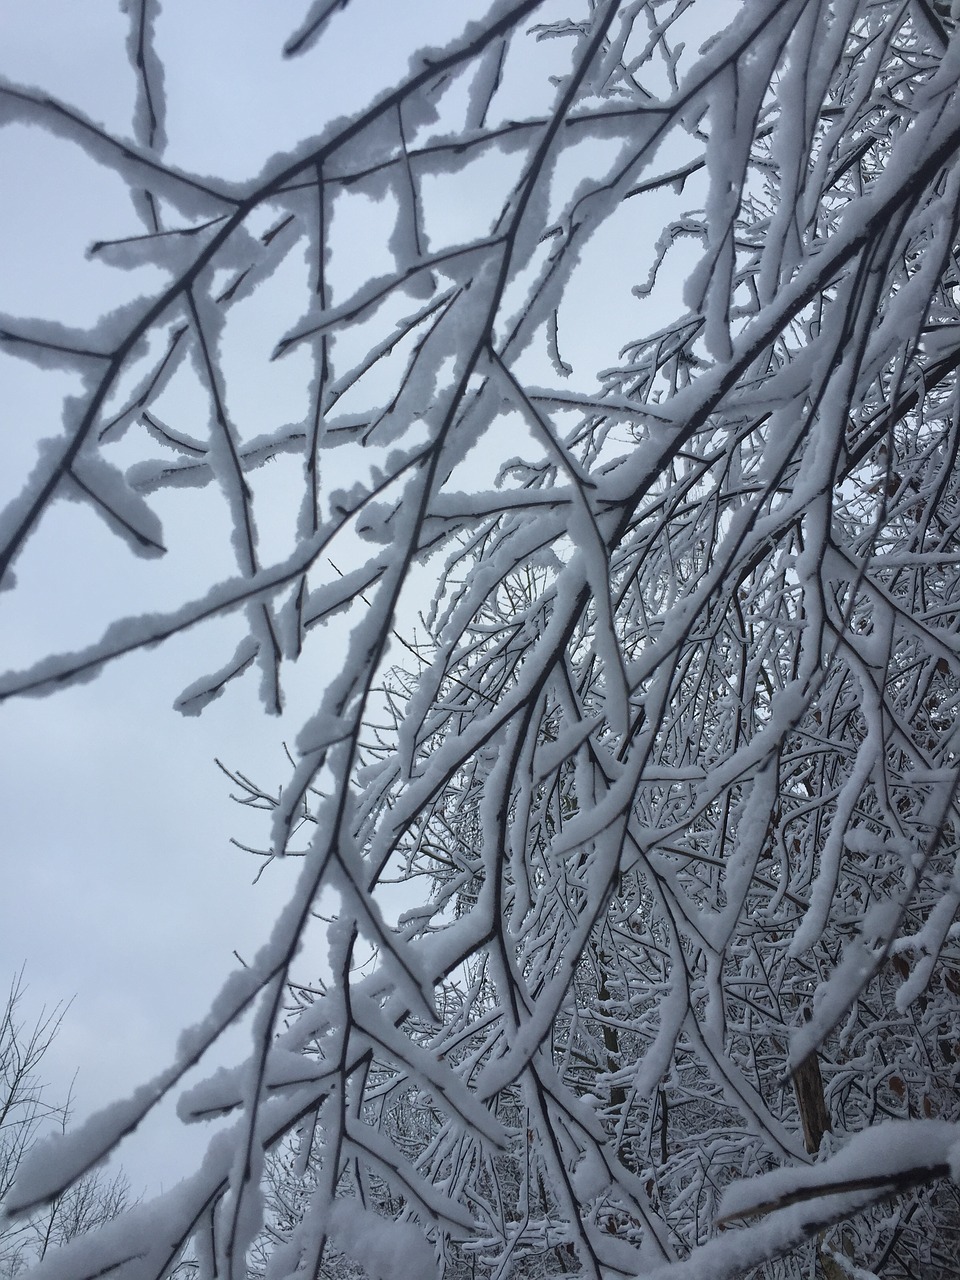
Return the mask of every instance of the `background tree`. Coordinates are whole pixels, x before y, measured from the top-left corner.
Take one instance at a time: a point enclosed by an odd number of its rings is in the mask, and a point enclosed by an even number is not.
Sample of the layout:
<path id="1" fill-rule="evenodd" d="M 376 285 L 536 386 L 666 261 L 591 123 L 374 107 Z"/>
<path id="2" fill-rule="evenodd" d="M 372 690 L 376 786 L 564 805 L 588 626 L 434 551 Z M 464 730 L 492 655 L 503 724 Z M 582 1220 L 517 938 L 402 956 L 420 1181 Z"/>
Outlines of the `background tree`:
<path id="1" fill-rule="evenodd" d="M 61 1005 L 50 1012 L 43 1010 L 34 1022 L 25 1021 L 21 1007 L 27 990 L 22 969 L 12 980 L 0 1020 L 0 1202 L 7 1196 L 25 1159 L 48 1132 L 66 1129 L 71 1104 L 52 1102 L 40 1072 L 42 1063 L 59 1031 L 66 1011 Z M 122 1172 L 110 1178 L 97 1169 L 85 1175 L 30 1217 L 6 1223 L 0 1231 L 0 1276 L 8 1280 L 43 1260 L 48 1252 L 120 1215 L 130 1203 L 128 1183 Z"/>
<path id="2" fill-rule="evenodd" d="M 556 4 L 496 0 L 442 47 L 412 53 L 408 71 L 344 120 L 303 121 L 302 139 L 244 185 L 190 174 L 165 159 L 159 47 L 164 15 L 144 0 L 129 7 L 139 98 L 134 143 L 21 86 L 0 89 L 7 112 L 66 135 L 126 179 L 142 229 L 90 251 L 116 263 L 166 263 L 168 284 L 88 333 L 10 318 L 2 340 L 22 356 L 74 369 L 85 386 L 2 525 L 4 572 L 62 497 L 86 503 L 141 556 L 163 554 L 162 493 L 173 486 L 209 489 L 229 518 L 236 572 L 166 614 L 122 617 L 82 653 L 49 654 L 0 683 L 4 697 L 49 690 L 214 616 L 243 617 L 243 639 L 177 703 L 193 714 L 252 669 L 266 708 L 298 723 L 292 773 L 278 794 L 237 772 L 241 800 L 272 815 L 265 859 L 289 859 L 290 901 L 258 956 L 231 980 L 168 1070 L 24 1169 L 8 1204 L 29 1211 L 91 1169 L 251 1009 L 256 1039 L 248 1062 L 182 1094 L 182 1118 L 235 1117 L 193 1178 L 135 1218 L 65 1252 L 62 1275 L 162 1276 L 183 1258 L 205 1275 L 271 1274 L 660 1275 L 808 1274 L 813 1250 L 836 1274 L 940 1275 L 956 1224 L 956 977 L 957 421 L 960 50 L 949 15 L 914 0 L 754 0 L 730 11 L 696 0 Z M 269 349 L 301 387 L 299 418 L 265 422 L 243 393 L 249 364 Z M 322 59 L 362 9 L 316 3 L 283 51 Z M 319 679 L 315 633 L 350 634 L 344 665 Z M 354 251 L 353 232 L 377 204 L 387 260 Z M 269 461 L 285 478 L 278 504 L 260 468 Z M 284 702 L 297 665 L 311 691 Z"/>

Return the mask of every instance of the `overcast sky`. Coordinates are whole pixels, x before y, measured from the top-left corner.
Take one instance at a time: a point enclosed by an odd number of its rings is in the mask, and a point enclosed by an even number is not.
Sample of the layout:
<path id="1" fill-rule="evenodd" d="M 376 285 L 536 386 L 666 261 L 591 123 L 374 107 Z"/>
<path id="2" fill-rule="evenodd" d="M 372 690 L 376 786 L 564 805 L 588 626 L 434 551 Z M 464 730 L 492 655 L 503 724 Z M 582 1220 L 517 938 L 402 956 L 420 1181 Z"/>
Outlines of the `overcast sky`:
<path id="1" fill-rule="evenodd" d="M 61 1001 L 74 1001 L 46 1065 L 53 1095 L 64 1096 L 76 1071 L 76 1117 L 129 1091 L 168 1063 L 183 1024 L 199 1018 L 239 955 L 258 947 L 290 885 L 291 867 L 272 866 L 255 887 L 256 861 L 229 844 L 230 835 L 256 843 L 264 824 L 234 804 L 214 757 L 273 788 L 286 776 L 283 744 L 297 728 L 263 716 L 253 679 L 241 680 L 199 718 L 181 718 L 170 709 L 179 692 L 202 672 L 219 666 L 235 644 L 229 619 L 117 662 L 94 680 L 45 698 L 16 700 L 0 705 L 0 823 L 6 883 L 0 895 L 0 982 L 26 963 L 28 1017 Z M 288 29 L 260 0 L 166 0 L 157 41 L 166 66 L 168 161 L 194 172 L 242 182 L 255 176 L 273 155 L 320 131 L 327 120 L 350 113 L 403 72 L 411 49 L 449 40 L 472 10 L 467 3 L 355 0 L 311 56 L 281 65 L 281 43 L 308 5 L 288 5 Z M 233 570 L 216 511 L 177 491 L 159 501 L 171 537 L 164 561 L 136 562 L 83 505 L 58 502 L 18 563 L 18 589 L 0 596 L 0 670 L 23 666 L 42 654 L 93 641 L 114 616 L 173 607 Z M 70 143 L 17 123 L 0 130 L 0 312 L 88 326 L 104 311 L 155 289 L 164 277 L 152 266 L 123 272 L 84 256 L 90 242 L 141 230 L 123 183 Z M 135 86 L 125 49 L 127 19 L 116 4 L 80 5 L 74 0 L 22 0 L 0 6 L 0 74 L 12 83 L 39 86 L 128 138 Z M 36 368 L 0 350 L 0 422 L 4 462 L 0 475 L 0 507 L 17 492 L 35 462 L 38 442 L 61 432 L 61 398 L 80 382 Z M 646 244 L 617 239 L 615 226 L 607 243 L 590 249 L 573 287 L 574 313 L 564 355 L 596 368 L 609 353 L 590 305 L 591 282 L 618 280 L 624 304 L 643 314 L 629 287 L 647 273 L 657 226 Z M 168 1183 L 184 1171 L 182 1140 L 157 1142 L 161 1117 L 122 1153 L 135 1190 Z M 246 387 L 243 410 L 251 419 L 296 420 L 303 391 L 293 361 Z M 382 247 L 373 206 L 356 223 L 354 244 L 366 270 Z M 333 635 L 319 660 L 332 670 L 341 652 Z M 271 479 L 281 511 L 283 470 Z M 470 219 L 463 206 L 444 210 L 450 219 Z"/>

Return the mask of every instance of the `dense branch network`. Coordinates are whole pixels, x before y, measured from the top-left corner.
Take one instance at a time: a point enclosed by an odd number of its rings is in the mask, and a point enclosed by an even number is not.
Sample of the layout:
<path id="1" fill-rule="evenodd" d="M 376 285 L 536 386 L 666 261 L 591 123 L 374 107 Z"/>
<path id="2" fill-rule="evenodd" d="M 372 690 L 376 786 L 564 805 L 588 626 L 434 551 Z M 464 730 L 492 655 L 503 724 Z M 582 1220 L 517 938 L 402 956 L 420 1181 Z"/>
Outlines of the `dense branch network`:
<path id="1" fill-rule="evenodd" d="M 255 665 L 266 709 L 299 718 L 291 777 L 277 794 L 232 771 L 242 802 L 272 815 L 264 862 L 297 854 L 290 902 L 256 961 L 236 976 L 171 1067 L 122 1111 L 90 1125 L 57 1165 L 25 1177 L 11 1203 L 29 1208 L 93 1165 L 251 1007 L 258 1032 L 254 1057 L 180 1098 L 184 1119 L 234 1112 L 235 1126 L 189 1183 L 151 1208 L 152 1235 L 135 1251 L 120 1228 L 70 1255 L 64 1274 L 158 1277 L 178 1263 L 211 1274 L 376 1275 L 383 1219 L 410 1269 L 456 1276 L 691 1274 L 739 1274 L 745 1259 L 798 1276 L 805 1247 L 898 1271 L 959 1227 L 948 1157 L 840 1175 L 860 1198 L 834 1200 L 842 1180 L 755 1198 L 782 1226 L 742 1226 L 742 1251 L 707 1243 L 731 1181 L 810 1161 L 830 1130 L 858 1131 L 885 1117 L 954 1120 L 960 956 L 956 950 L 958 483 L 960 45 L 936 5 L 848 0 L 756 0 L 694 52 L 683 45 L 710 6 L 689 0 L 559 6 L 501 0 L 448 47 L 413 59 L 408 76 L 244 190 L 166 166 L 149 1 L 130 13 L 141 100 L 136 149 L 61 106 L 7 85 L 0 95 L 27 119 L 61 131 L 128 179 L 145 231 L 94 250 L 105 258 L 177 261 L 169 286 L 86 335 L 31 321 L 4 321 L 2 339 L 16 353 L 81 371 L 89 392 L 1 525 L 5 572 L 60 496 L 78 492 L 138 554 L 164 553 L 153 495 L 175 485 L 220 491 L 232 524 L 236 574 L 166 615 L 119 619 L 95 645 L 1 677 L 2 697 L 52 689 L 208 618 L 242 611 L 248 632 L 220 669 L 185 690 L 179 707 L 194 713 Z M 297 253 L 306 265 L 300 314 L 270 336 L 274 360 L 310 364 L 303 419 L 242 431 L 222 353 L 259 303 L 261 286 Z M 629 269 L 632 239 L 652 223 L 661 228 L 635 281 L 636 315 L 593 289 L 589 325 L 609 337 L 607 365 L 587 371 L 565 334 L 584 331 L 572 300 L 598 244 Z M 314 706 L 285 708 L 285 671 L 345 616 L 350 656 Z M 284 558 L 264 558 L 258 468 L 296 463 L 298 522 Z M 370 277 L 348 251 L 349 212 L 371 198 L 391 209 L 393 271 Z M 527 86 L 523 119 L 500 108 L 532 47 L 555 51 L 542 83 Z M 347 5 L 318 3 L 286 50 L 307 57 Z M 138 432 L 144 456 L 124 473 L 109 460 L 113 442 Z M 470 202 L 475 233 L 462 235 L 452 202 Z M 891 1189 L 901 1192 L 896 1214 L 868 1212 Z M 328 269 L 344 258 L 355 280 L 332 287 Z M 856 1210 L 853 1235 L 822 1235 Z M 673 189 L 690 207 L 663 215 Z"/>

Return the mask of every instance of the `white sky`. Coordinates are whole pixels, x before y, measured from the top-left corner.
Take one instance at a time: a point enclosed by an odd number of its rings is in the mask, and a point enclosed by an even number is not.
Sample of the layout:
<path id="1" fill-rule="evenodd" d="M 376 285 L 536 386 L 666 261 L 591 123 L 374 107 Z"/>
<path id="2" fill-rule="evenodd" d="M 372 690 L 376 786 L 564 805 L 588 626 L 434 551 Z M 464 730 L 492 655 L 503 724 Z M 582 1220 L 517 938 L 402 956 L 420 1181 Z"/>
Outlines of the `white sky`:
<path id="1" fill-rule="evenodd" d="M 236 642 L 227 620 L 116 663 L 95 680 L 51 696 L 0 704 L 0 831 L 6 876 L 0 900 L 0 983 L 26 961 L 29 992 L 25 1014 L 74 998 L 46 1067 L 53 1095 L 65 1095 L 75 1071 L 76 1119 L 148 1079 L 170 1059 L 181 1027 L 200 1016 L 236 960 L 260 944 L 297 868 L 274 866 L 254 888 L 255 862 L 227 843 L 231 834 L 253 843 L 261 828 L 229 800 L 229 786 L 213 756 L 273 787 L 286 776 L 282 745 L 299 727 L 264 718 L 251 678 L 236 683 L 198 719 L 181 719 L 170 707 L 186 684 L 225 661 Z M 354 0 L 317 52 L 281 66 L 279 51 L 287 31 L 274 6 L 248 0 L 165 0 L 158 47 L 166 62 L 168 160 L 194 172 L 236 180 L 252 179 L 269 159 L 372 98 L 371 82 L 388 84 L 405 69 L 409 48 L 448 40 L 484 2 Z M 153 289 L 162 277 L 153 267 L 121 272 L 83 255 L 89 242 L 141 230 L 122 183 L 72 145 L 19 124 L 0 130 L 0 312 L 88 325 L 104 310 Z M 167 514 L 170 554 L 164 561 L 134 562 L 83 506 L 58 503 L 18 564 L 19 589 L 0 598 L 0 671 L 95 639 L 114 615 L 172 607 L 233 570 L 214 512 L 178 490 L 158 502 Z M 16 84 L 37 85 L 127 137 L 135 87 L 125 50 L 126 19 L 116 5 L 32 0 L 0 6 L 0 74 Z M 612 220 L 604 243 L 589 247 L 568 296 L 569 318 L 560 334 L 563 357 L 594 369 L 614 356 L 592 305 L 596 296 L 632 315 L 639 334 L 646 309 L 629 292 L 647 273 L 659 224 L 643 240 L 627 215 Z M 60 431 L 60 397 L 76 384 L 0 352 L 1 506 L 16 493 L 34 463 L 37 442 Z M 182 1139 L 157 1140 L 162 1119 L 122 1154 L 135 1191 L 168 1183 L 184 1171 Z M 273 382 L 247 386 L 244 412 L 283 421 L 297 416 L 296 365 L 280 363 Z M 366 270 L 376 246 L 375 219 L 354 227 L 356 250 Z M 663 206 L 667 217 L 696 203 L 690 192 Z M 340 654 L 332 640 L 317 661 L 332 671 Z M 307 4 L 288 5 L 290 30 Z M 466 221 L 470 210 L 455 207 L 446 216 Z M 272 479 L 282 500 L 282 468 Z"/>

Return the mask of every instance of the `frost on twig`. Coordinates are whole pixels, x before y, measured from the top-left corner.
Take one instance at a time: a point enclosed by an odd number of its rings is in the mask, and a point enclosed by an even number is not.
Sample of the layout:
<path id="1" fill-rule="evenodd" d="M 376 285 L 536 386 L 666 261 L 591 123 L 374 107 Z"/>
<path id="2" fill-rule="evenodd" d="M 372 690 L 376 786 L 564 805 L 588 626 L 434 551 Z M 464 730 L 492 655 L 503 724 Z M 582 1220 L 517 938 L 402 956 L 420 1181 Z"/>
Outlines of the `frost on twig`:
<path id="1" fill-rule="evenodd" d="M 128 6 L 137 90 L 136 146 L 109 137 L 78 113 L 21 92 L 16 111 L 90 147 L 127 180 L 142 227 L 94 243 L 96 261 L 163 270 L 159 290 L 87 332 L 4 318 L 7 348 L 82 380 L 1 527 L 4 568 L 25 550 L 63 496 L 80 500 L 151 567 L 176 553 L 177 511 L 222 534 L 227 563 L 154 613 L 123 611 L 73 654 L 53 646 L 0 680 L 0 697 L 49 692 L 125 655 L 228 615 L 239 630 L 176 703 L 192 715 L 257 674 L 265 708 L 291 721 L 288 777 L 255 780 L 231 742 L 229 780 L 256 833 L 235 840 L 289 895 L 268 936 L 154 1082 L 35 1164 L 11 1204 L 42 1201 L 110 1151 L 249 1009 L 254 1040 L 245 1063 L 190 1086 L 181 1118 L 230 1117 L 195 1177 L 121 1226 L 63 1254 L 50 1274 L 158 1280 L 177 1265 L 223 1276 L 382 1273 L 390 1238 L 412 1266 L 446 1275 L 735 1276 L 748 1265 L 806 1275 L 814 1252 L 934 1274 L 960 1227 L 953 1188 L 960 1003 L 957 870 L 958 684 L 960 49 L 942 5 L 766 0 L 727 11 L 704 0 L 606 0 L 575 12 L 531 0 L 499 0 L 428 52 L 391 11 L 411 56 L 346 119 L 302 120 L 302 137 L 241 186 L 182 173 L 164 157 L 163 11 L 145 0 Z M 319 61 L 378 9 L 317 2 L 275 49 Z"/>

